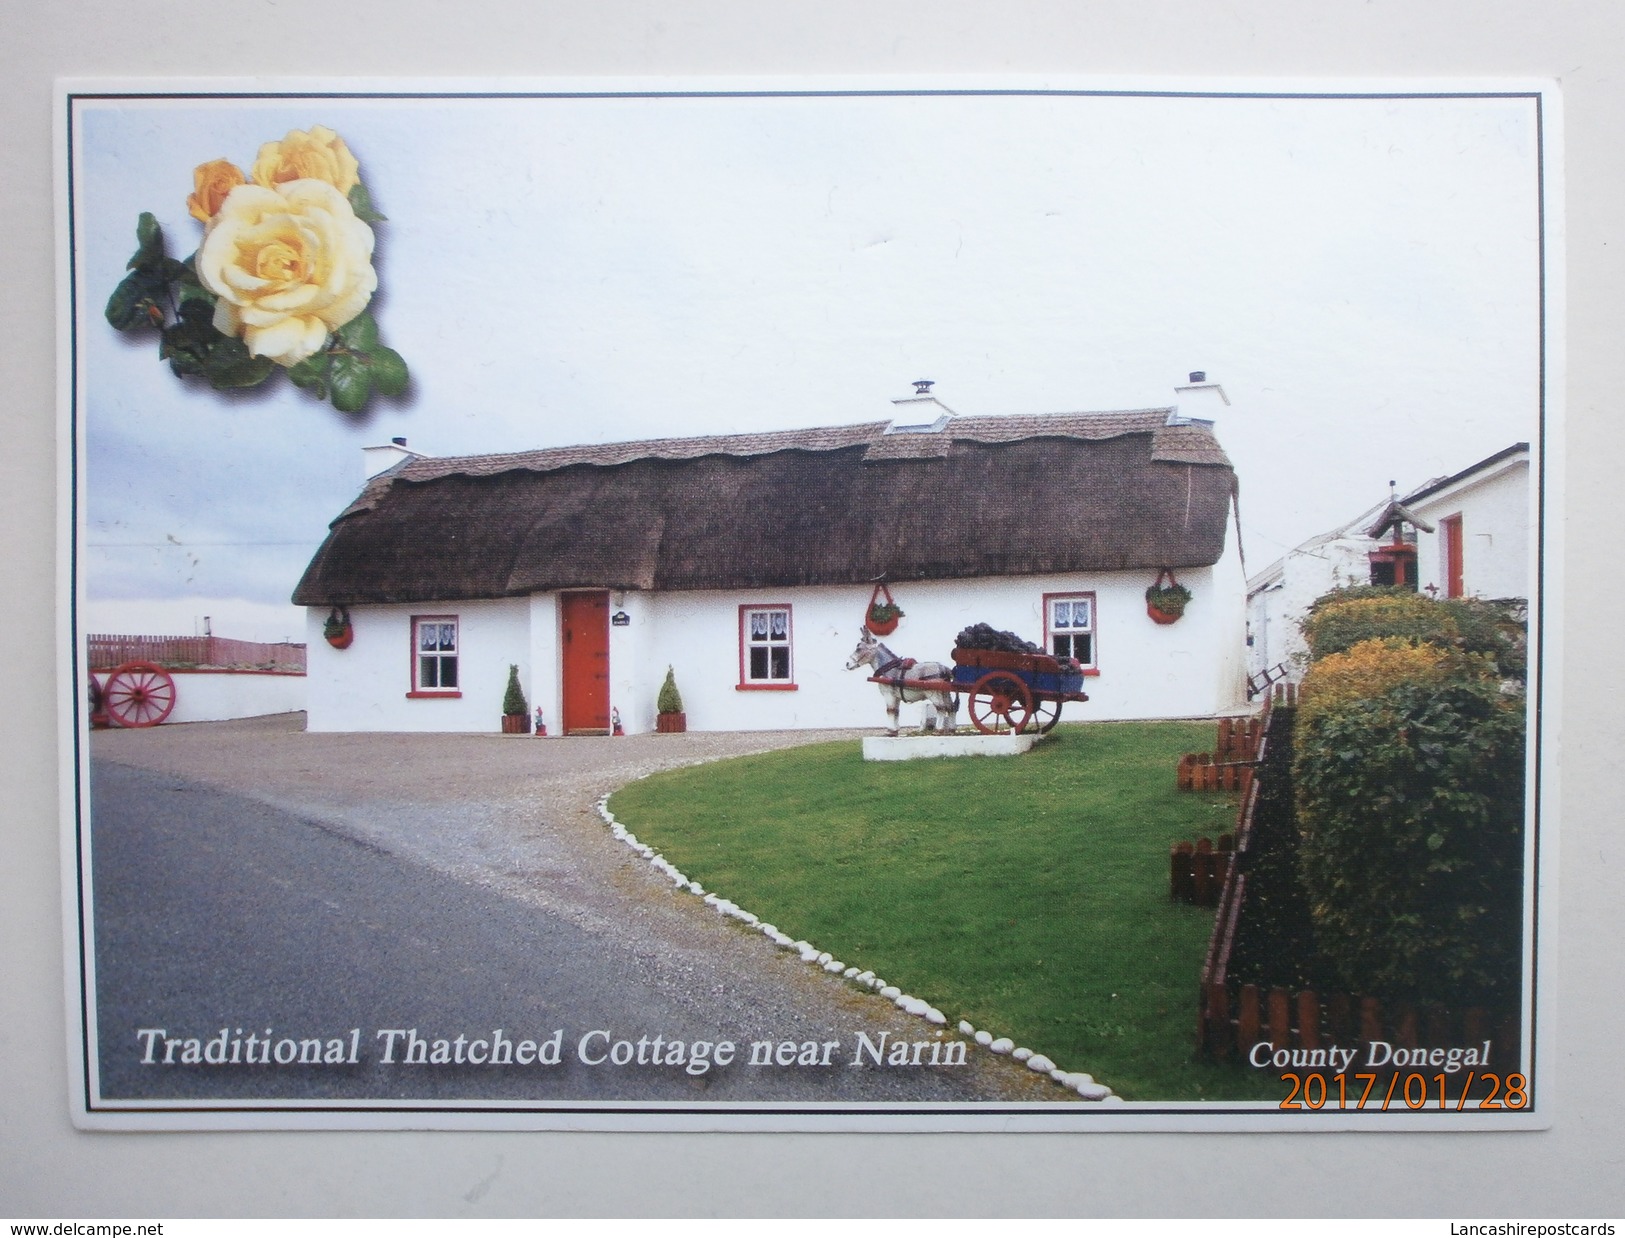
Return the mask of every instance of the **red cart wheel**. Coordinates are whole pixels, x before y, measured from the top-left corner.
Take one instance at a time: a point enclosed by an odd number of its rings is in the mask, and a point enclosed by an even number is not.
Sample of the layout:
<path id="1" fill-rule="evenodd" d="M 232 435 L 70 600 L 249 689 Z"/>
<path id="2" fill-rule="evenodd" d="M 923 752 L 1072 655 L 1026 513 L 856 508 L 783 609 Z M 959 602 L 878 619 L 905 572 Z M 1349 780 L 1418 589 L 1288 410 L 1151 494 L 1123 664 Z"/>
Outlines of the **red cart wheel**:
<path id="1" fill-rule="evenodd" d="M 995 671 L 978 679 L 971 689 L 969 699 L 969 714 L 978 731 L 988 735 L 1004 732 L 1020 733 L 1032 717 L 1033 705 L 1031 694 L 1025 685 L 1016 675 Z"/>
<path id="2" fill-rule="evenodd" d="M 163 722 L 173 710 L 176 699 L 175 683 L 167 671 L 156 665 L 143 662 L 132 662 L 120 666 L 110 674 L 103 688 L 103 704 L 110 721 L 116 726 L 130 728 L 150 727 Z"/>
<path id="3" fill-rule="evenodd" d="M 1047 698 L 1035 701 L 1030 726 L 1040 734 L 1048 734 L 1059 721 L 1062 708 L 1062 701 Z"/>

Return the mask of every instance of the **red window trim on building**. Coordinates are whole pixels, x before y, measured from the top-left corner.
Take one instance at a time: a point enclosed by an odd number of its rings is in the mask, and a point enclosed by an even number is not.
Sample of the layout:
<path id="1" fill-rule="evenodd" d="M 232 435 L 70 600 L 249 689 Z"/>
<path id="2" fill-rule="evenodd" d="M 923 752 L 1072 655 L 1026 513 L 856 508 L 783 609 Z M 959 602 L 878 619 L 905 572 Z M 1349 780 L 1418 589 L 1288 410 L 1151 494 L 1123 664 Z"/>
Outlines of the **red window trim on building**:
<path id="1" fill-rule="evenodd" d="M 410 689 L 406 694 L 406 699 L 456 699 L 463 696 L 459 686 L 447 689 L 437 688 L 422 688 L 419 679 L 419 624 L 428 622 L 441 623 L 450 622 L 456 626 L 456 648 L 452 655 L 457 661 L 460 681 L 461 640 L 460 619 L 458 615 L 414 615 L 410 617 L 409 666 Z"/>
<path id="2" fill-rule="evenodd" d="M 1043 648 L 1048 653 L 1053 652 L 1051 622 L 1053 613 L 1051 607 L 1052 600 L 1073 598 L 1086 598 L 1090 601 L 1091 623 L 1089 630 L 1092 657 L 1090 663 L 1084 666 L 1082 674 L 1089 677 L 1099 676 L 1099 614 L 1097 593 L 1091 590 L 1047 592 L 1042 595 L 1043 619 Z"/>
<path id="3" fill-rule="evenodd" d="M 739 664 L 736 691 L 796 691 L 798 687 L 794 680 L 794 632 L 793 609 L 789 603 L 770 603 L 766 604 L 741 604 L 738 608 L 738 632 Z M 750 648 L 747 625 L 749 612 L 784 611 L 786 616 L 786 639 L 784 643 L 788 653 L 790 676 L 787 680 L 753 680 L 748 677 L 749 654 Z"/>

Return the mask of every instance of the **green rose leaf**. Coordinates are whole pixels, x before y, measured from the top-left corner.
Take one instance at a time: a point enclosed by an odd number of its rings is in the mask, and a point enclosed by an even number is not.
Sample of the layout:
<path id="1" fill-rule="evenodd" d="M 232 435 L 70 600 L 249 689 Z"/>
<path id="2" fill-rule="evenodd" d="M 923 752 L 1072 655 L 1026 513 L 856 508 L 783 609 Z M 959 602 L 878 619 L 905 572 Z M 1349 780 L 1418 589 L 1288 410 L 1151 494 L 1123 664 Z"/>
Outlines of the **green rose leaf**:
<path id="1" fill-rule="evenodd" d="M 275 363 L 268 358 L 252 356 L 241 341 L 232 337 L 222 337 L 210 350 L 204 365 L 204 373 L 216 389 L 239 389 L 258 386 L 269 378 L 276 368 Z"/>
<path id="2" fill-rule="evenodd" d="M 214 329 L 207 311 L 200 317 L 195 310 L 188 312 L 183 306 L 183 314 L 174 324 L 164 330 L 160 345 L 160 358 L 168 361 L 176 376 L 205 375 L 211 353 L 228 338 Z"/>
<path id="3" fill-rule="evenodd" d="M 395 351 L 386 347 L 380 347 L 370 354 L 370 372 L 373 383 L 381 395 L 393 398 L 403 394 L 409 381 L 409 371 L 404 359 Z"/>
<path id="4" fill-rule="evenodd" d="M 162 313 L 159 302 L 164 292 L 164 284 L 146 271 L 137 268 L 124 277 L 109 298 L 104 312 L 108 322 L 117 330 L 126 331 L 146 326 L 161 325 Z M 159 313 L 155 322 L 152 311 Z"/>
<path id="5" fill-rule="evenodd" d="M 359 182 L 349 190 L 348 200 L 357 217 L 367 223 L 386 221 L 386 217 L 376 211 L 371 200 L 370 195 L 364 184 Z"/>
<path id="6" fill-rule="evenodd" d="M 181 320 L 207 327 L 213 332 L 213 300 L 205 296 L 187 297 L 183 296 L 177 311 Z"/>
<path id="7" fill-rule="evenodd" d="M 127 265 L 132 270 L 155 268 L 165 257 L 162 230 L 155 217 L 150 212 L 142 212 L 138 219 L 137 232 L 138 248 Z"/>
<path id="8" fill-rule="evenodd" d="M 363 311 L 337 330 L 337 338 L 346 348 L 359 352 L 371 352 L 379 346 L 379 331 L 376 321 L 368 311 Z"/>
<path id="9" fill-rule="evenodd" d="M 295 386 L 311 392 L 319 399 L 325 399 L 327 395 L 327 376 L 331 355 L 322 351 L 287 369 L 288 376 Z"/>
<path id="10" fill-rule="evenodd" d="M 361 358 L 351 355 L 333 354 L 330 366 L 331 399 L 335 408 L 343 412 L 354 413 L 364 408 L 370 397 L 372 386 L 367 363 Z"/>

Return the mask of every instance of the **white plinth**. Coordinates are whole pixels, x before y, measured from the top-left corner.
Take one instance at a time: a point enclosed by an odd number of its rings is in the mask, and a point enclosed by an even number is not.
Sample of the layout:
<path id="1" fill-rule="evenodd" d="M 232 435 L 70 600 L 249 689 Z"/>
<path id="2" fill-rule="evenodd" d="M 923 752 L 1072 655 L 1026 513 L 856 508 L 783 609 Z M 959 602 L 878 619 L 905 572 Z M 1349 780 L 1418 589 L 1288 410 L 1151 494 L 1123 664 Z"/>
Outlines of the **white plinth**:
<path id="1" fill-rule="evenodd" d="M 862 759 L 870 761 L 896 761 L 971 756 L 1015 756 L 1029 751 L 1043 736 L 1035 734 L 1014 734 L 992 735 L 976 733 L 950 736 L 927 735 L 890 737 L 865 737 L 862 741 Z"/>

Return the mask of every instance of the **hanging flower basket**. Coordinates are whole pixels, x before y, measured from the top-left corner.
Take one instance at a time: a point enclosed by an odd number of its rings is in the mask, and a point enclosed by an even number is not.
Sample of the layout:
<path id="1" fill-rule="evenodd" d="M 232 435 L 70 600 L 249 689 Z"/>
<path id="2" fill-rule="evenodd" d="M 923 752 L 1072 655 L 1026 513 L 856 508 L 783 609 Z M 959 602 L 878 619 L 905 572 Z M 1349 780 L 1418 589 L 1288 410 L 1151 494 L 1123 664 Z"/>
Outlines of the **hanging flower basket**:
<path id="1" fill-rule="evenodd" d="M 1178 583 L 1171 569 L 1159 570 L 1157 581 L 1145 592 L 1148 616 L 1155 622 L 1162 625 L 1171 625 L 1181 618 L 1192 595 L 1186 587 Z"/>
<path id="2" fill-rule="evenodd" d="M 336 649 L 343 650 L 350 646 L 354 639 L 353 627 L 346 607 L 334 606 L 324 624 L 323 634 L 328 643 Z"/>
<path id="3" fill-rule="evenodd" d="M 880 583 L 875 586 L 866 614 L 864 625 L 875 636 L 887 636 L 894 632 L 904 614 L 896 604 L 885 583 Z"/>

